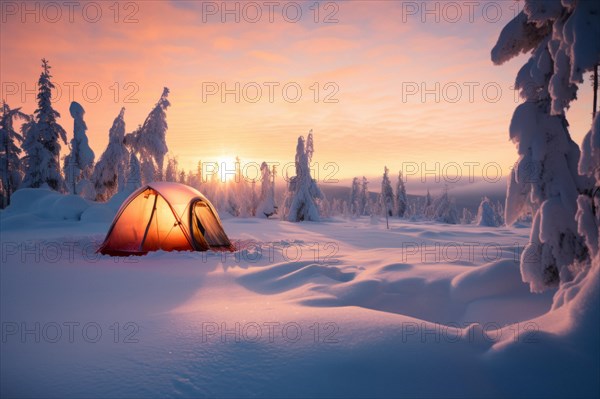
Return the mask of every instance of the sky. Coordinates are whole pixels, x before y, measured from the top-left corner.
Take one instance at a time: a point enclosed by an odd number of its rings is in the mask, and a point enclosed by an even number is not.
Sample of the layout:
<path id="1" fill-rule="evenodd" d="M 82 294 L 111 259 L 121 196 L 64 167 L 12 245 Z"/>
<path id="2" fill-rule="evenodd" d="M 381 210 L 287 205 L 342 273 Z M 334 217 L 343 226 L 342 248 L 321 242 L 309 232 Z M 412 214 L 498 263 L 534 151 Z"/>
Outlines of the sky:
<path id="1" fill-rule="evenodd" d="M 194 169 L 197 162 L 230 162 L 238 155 L 243 163 L 268 162 L 284 166 L 293 161 L 297 138 L 313 129 L 315 140 L 314 169 L 321 179 L 346 181 L 355 175 L 380 176 L 386 164 L 395 175 L 400 169 L 411 178 L 454 180 L 455 175 L 496 180 L 498 173 L 505 179 L 517 157 L 515 146 L 508 140 L 508 127 L 513 110 L 520 102 L 512 88 L 514 77 L 526 59 L 524 55 L 498 67 L 492 64 L 489 54 L 501 29 L 518 11 L 520 4 L 511 1 L 439 2 L 388 1 L 228 2 L 177 1 L 67 2 L 3 2 L 0 25 L 0 68 L 1 98 L 31 114 L 35 108 L 35 88 L 42 56 L 49 60 L 57 89 L 55 106 L 71 139 L 74 123 L 67 110 L 72 100 L 84 106 L 90 144 L 98 159 L 108 141 L 108 130 L 122 106 L 126 108 L 125 117 L 128 133 L 142 123 L 165 87 L 170 88 L 167 142 L 170 153 L 186 169 Z M 591 124 L 592 90 L 586 81 L 567 115 L 574 140 L 579 144 Z"/>

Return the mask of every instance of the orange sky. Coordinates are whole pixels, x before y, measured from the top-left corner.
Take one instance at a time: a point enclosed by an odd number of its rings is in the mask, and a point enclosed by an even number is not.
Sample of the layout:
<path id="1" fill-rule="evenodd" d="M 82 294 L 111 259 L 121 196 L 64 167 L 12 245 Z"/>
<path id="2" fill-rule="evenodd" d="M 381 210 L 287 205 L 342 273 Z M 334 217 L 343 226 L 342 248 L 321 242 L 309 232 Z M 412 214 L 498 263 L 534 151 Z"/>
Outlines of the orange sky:
<path id="1" fill-rule="evenodd" d="M 1 94 L 11 107 L 21 106 L 29 114 L 35 109 L 34 89 L 42 56 L 50 60 L 55 82 L 63 94 L 54 102 L 62 117 L 60 122 L 72 136 L 72 120 L 67 110 L 71 99 L 80 102 L 85 109 L 91 147 L 98 157 L 106 146 L 110 125 L 122 106 L 126 107 L 127 132 L 143 121 L 165 86 L 171 89 L 167 140 L 171 154 L 188 170 L 200 159 L 208 161 L 239 156 L 246 161 L 292 162 L 297 136 L 314 129 L 316 146 L 315 160 L 321 165 L 332 161 L 340 167 L 335 177 L 345 179 L 355 175 L 379 176 L 385 164 L 394 172 L 407 163 L 426 163 L 426 168 L 435 170 L 435 163 L 499 163 L 505 173 L 516 158 L 515 148 L 508 140 L 507 128 L 517 101 L 511 86 L 524 56 L 500 67 L 492 65 L 488 55 L 502 27 L 515 14 L 513 2 L 481 2 L 469 9 L 468 2 L 457 2 L 461 15 L 445 2 L 429 4 L 431 13 L 424 12 L 422 2 L 318 2 L 276 2 L 271 14 L 267 2 L 239 3 L 238 16 L 224 13 L 221 2 L 124 1 L 115 6 L 113 2 L 79 2 L 71 11 L 63 2 L 2 2 L 0 33 L 0 68 Z M 574 140 L 579 144 L 591 121 L 591 89 L 586 82 L 568 115 Z M 228 94 L 223 102 L 219 93 L 210 96 L 205 90 L 226 87 L 234 92 L 238 81 L 240 101 L 235 103 L 235 94 Z M 434 90 L 422 99 L 422 87 Z M 303 91 L 295 103 L 296 86 Z M 296 4 L 301 4 L 302 13 L 297 17 Z M 255 102 L 258 86 L 263 95 Z M 269 87 L 273 87 L 273 98 L 269 100 Z M 503 91 L 496 100 L 498 86 Z"/>

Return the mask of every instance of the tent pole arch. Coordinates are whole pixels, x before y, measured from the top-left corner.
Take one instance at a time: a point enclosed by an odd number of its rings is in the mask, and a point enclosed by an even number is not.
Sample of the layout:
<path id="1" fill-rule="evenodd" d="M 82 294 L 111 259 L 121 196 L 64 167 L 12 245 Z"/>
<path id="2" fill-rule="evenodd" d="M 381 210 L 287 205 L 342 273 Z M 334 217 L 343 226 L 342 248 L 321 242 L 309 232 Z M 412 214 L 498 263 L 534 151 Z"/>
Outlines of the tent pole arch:
<path id="1" fill-rule="evenodd" d="M 155 191 L 155 196 L 152 211 L 146 227 L 145 230 L 144 235 L 142 239 L 140 244 L 139 251 L 143 251 L 143 247 L 145 242 L 153 219 L 156 212 L 156 206 L 159 194 Z"/>

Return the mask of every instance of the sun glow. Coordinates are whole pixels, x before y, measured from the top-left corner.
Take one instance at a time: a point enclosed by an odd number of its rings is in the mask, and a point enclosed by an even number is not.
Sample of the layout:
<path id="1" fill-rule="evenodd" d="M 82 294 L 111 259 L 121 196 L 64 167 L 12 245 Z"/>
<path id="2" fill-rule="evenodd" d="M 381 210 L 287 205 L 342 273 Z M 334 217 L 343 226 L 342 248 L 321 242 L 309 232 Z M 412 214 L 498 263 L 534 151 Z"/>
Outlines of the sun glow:
<path id="1" fill-rule="evenodd" d="M 222 182 L 226 182 L 235 180 L 235 175 L 236 171 L 241 167 L 238 163 L 239 162 L 237 158 L 232 156 L 220 155 L 222 156 L 217 157 L 215 161 L 218 173 L 218 177 Z"/>

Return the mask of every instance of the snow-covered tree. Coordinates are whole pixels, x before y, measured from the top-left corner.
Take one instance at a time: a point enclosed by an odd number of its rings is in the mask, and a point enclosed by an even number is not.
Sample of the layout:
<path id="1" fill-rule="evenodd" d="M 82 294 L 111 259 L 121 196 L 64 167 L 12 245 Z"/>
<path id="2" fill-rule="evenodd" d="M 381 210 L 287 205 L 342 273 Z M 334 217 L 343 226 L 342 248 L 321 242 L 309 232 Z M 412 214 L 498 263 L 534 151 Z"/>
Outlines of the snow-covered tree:
<path id="1" fill-rule="evenodd" d="M 578 197 L 591 191 L 591 183 L 589 179 L 578 174 L 579 148 L 571 139 L 564 111 L 576 97 L 577 85 L 582 82 L 582 75 L 600 62 L 600 42 L 597 38 L 600 32 L 600 5 L 594 1 L 529 1 L 524 2 L 523 10 L 503 29 L 491 55 L 494 64 L 501 64 L 522 53 L 531 53 L 529 60 L 518 72 L 515 85 L 525 102 L 516 107 L 510 126 L 510 138 L 517 145 L 519 160 L 510 177 L 507 195 L 505 214 L 506 224 L 513 224 L 525 211 L 529 203 L 533 209 L 534 217 L 529 243 L 524 249 L 521 259 L 521 273 L 524 281 L 529 283 L 532 291 L 539 292 L 572 279 L 582 263 L 589 263 L 589 252 L 578 230 L 575 219 Z"/>
<path id="2" fill-rule="evenodd" d="M 308 134 L 306 142 L 306 152 L 309 164 L 312 162 L 312 158 L 314 151 L 313 131 L 312 129 L 311 129 Z"/>
<path id="3" fill-rule="evenodd" d="M 495 212 L 499 227 L 500 226 L 505 224 L 504 213 L 504 207 L 503 202 L 499 201 L 496 201 L 496 202 L 492 204 Z"/>
<path id="4" fill-rule="evenodd" d="M 342 212 L 341 210 L 342 216 L 346 219 L 348 219 L 351 215 L 350 207 L 349 206 L 347 201 L 343 201 L 342 206 Z"/>
<path id="5" fill-rule="evenodd" d="M 165 181 L 171 182 L 175 182 L 177 179 L 178 162 L 176 158 L 175 157 L 173 158 L 169 158 L 167 162 L 167 165 L 165 173 Z"/>
<path id="6" fill-rule="evenodd" d="M 349 211 L 352 216 L 360 216 L 362 213 L 360 206 L 360 185 L 358 177 L 354 177 L 352 183 L 349 201 Z"/>
<path id="7" fill-rule="evenodd" d="M 458 212 L 454 203 L 449 197 L 448 190 L 447 187 L 443 189 L 442 194 L 438 197 L 434 199 L 430 207 L 433 211 L 432 216 L 436 221 L 449 224 L 459 224 L 459 219 Z"/>
<path id="8" fill-rule="evenodd" d="M 416 199 L 408 202 L 407 207 L 407 211 L 405 215 L 405 217 L 410 218 L 408 219 L 413 219 L 419 216 L 420 215 L 419 211 L 420 212 L 419 200 L 418 198 Z"/>
<path id="9" fill-rule="evenodd" d="M 478 226 L 496 227 L 502 224 L 500 215 L 497 212 L 497 210 L 488 197 L 484 197 L 481 202 L 479 206 L 476 221 Z"/>
<path id="10" fill-rule="evenodd" d="M 229 180 L 224 183 L 220 182 L 215 183 L 222 186 L 225 188 L 226 202 L 226 211 L 230 214 L 237 217 L 248 217 L 253 216 L 256 212 L 256 201 L 253 200 L 253 193 L 252 185 L 242 176 L 241 161 L 239 157 L 236 157 L 235 168 L 235 174 L 232 180 Z"/>
<path id="11" fill-rule="evenodd" d="M 128 170 L 126 182 L 124 190 L 128 193 L 132 193 L 137 189 L 141 187 L 141 177 L 140 164 L 134 152 L 130 153 L 130 159 L 128 165 Z"/>
<path id="12" fill-rule="evenodd" d="M 303 136 L 299 136 L 297 144 L 295 162 L 296 172 L 296 176 L 292 177 L 289 182 L 287 195 L 285 203 L 285 218 L 289 221 L 293 222 L 306 221 L 319 221 L 320 218 L 318 206 L 316 202 L 324 197 L 315 180 L 311 178 L 308 154 L 305 149 L 305 141 Z"/>
<path id="13" fill-rule="evenodd" d="M 70 154 L 65 157 L 63 170 L 64 170 L 67 191 L 73 194 L 83 195 L 89 199 L 94 199 L 95 194 L 91 188 L 90 178 L 93 172 L 94 162 L 94 153 L 88 143 L 88 139 L 86 134 L 87 126 L 84 120 L 84 116 L 85 112 L 82 106 L 76 102 L 72 102 L 69 109 L 71 115 L 74 120 L 74 136 L 70 143 Z"/>
<path id="14" fill-rule="evenodd" d="M 25 154 L 22 159 L 23 163 L 24 175 L 22 187 L 39 187 L 44 184 L 42 166 L 43 159 L 47 152 L 40 141 L 34 116 L 32 115 L 29 120 L 21 126 L 21 134 L 24 140 L 23 141 L 22 148 Z"/>
<path id="15" fill-rule="evenodd" d="M 126 135 L 126 144 L 132 148 L 132 150 L 138 154 L 141 162 L 143 177 L 150 178 L 150 170 L 154 169 L 153 178 L 144 182 L 155 180 L 163 180 L 163 172 L 164 158 L 168 151 L 166 140 L 166 134 L 168 127 L 166 117 L 166 111 L 170 104 L 168 100 L 169 89 L 165 87 L 159 100 L 155 106 L 151 111 L 142 125 L 132 133 Z M 151 167 L 150 163 L 156 164 Z"/>
<path id="16" fill-rule="evenodd" d="M 99 159 L 95 166 L 92 178 L 96 192 L 96 200 L 105 201 L 112 197 L 116 192 L 124 189 L 126 180 L 125 172 L 127 169 L 129 153 L 124 145 L 125 128 L 124 113 L 126 108 L 122 108 L 119 114 L 115 119 L 109 133 L 109 141 L 106 149 Z"/>
<path id="17" fill-rule="evenodd" d="M 143 183 L 149 183 L 153 181 L 158 180 L 159 173 L 157 169 L 156 165 L 153 159 L 149 156 L 140 154 L 141 175 Z"/>
<path id="18" fill-rule="evenodd" d="M 21 160 L 19 156 L 23 150 L 19 147 L 23 142 L 23 136 L 14 130 L 13 124 L 15 120 L 22 120 L 26 122 L 31 119 L 28 115 L 20 111 L 20 108 L 11 109 L 7 103 L 3 101 L 0 116 L 0 177 L 2 180 L 2 201 L 0 205 L 4 208 L 10 204 L 10 198 L 13 192 L 18 189 L 23 177 Z"/>
<path id="19" fill-rule="evenodd" d="M 251 185 L 251 200 L 249 206 L 250 204 L 250 216 L 256 216 L 256 213 L 258 205 L 258 197 L 256 193 L 256 180 L 252 180 Z"/>
<path id="20" fill-rule="evenodd" d="M 389 169 L 385 165 L 381 186 L 381 200 L 382 212 L 385 212 L 386 218 L 393 216 L 394 204 L 394 195 L 389 177 Z"/>
<path id="21" fill-rule="evenodd" d="M 370 223 L 374 225 L 379 224 L 380 220 L 380 216 L 386 217 L 386 224 L 389 229 L 389 221 L 386 215 L 387 215 L 384 208 L 383 203 L 382 195 L 378 194 L 375 200 L 369 199 L 367 208 L 368 207 L 370 219 Z"/>
<path id="22" fill-rule="evenodd" d="M 396 209 L 396 215 L 399 217 L 404 217 L 407 209 L 407 202 L 408 204 L 406 190 L 403 178 L 402 172 L 400 170 L 398 177 L 396 188 L 396 195 L 395 199 Z"/>
<path id="23" fill-rule="evenodd" d="M 468 208 L 463 208 L 462 216 L 460 222 L 462 224 L 471 224 L 473 220 L 473 216 L 471 212 Z"/>
<path id="24" fill-rule="evenodd" d="M 256 216 L 261 217 L 268 217 L 276 213 L 274 185 L 274 175 L 266 162 L 261 163 L 261 191 L 256 212 Z"/>
<path id="25" fill-rule="evenodd" d="M 359 199 L 359 203 L 360 215 L 370 215 L 371 211 L 369 205 L 369 199 L 368 182 L 367 178 L 363 175 L 362 179 L 360 195 Z"/>
<path id="26" fill-rule="evenodd" d="M 195 173 L 191 170 L 188 170 L 185 183 L 188 185 L 197 189 L 200 189 L 201 185 L 199 175 Z"/>
<path id="27" fill-rule="evenodd" d="M 330 201 L 325 197 L 323 199 L 318 202 L 320 216 L 323 217 L 328 218 L 332 216 L 332 206 Z"/>
<path id="28" fill-rule="evenodd" d="M 182 169 L 179 173 L 178 178 L 178 182 L 182 184 L 186 184 L 186 179 L 187 181 L 186 174 L 185 170 Z"/>
<path id="29" fill-rule="evenodd" d="M 59 191 L 64 188 L 64 180 L 60 169 L 60 141 L 66 144 L 66 132 L 56 120 L 61 116 L 53 107 L 51 101 L 52 91 L 55 87 L 51 80 L 50 67 L 46 59 L 42 59 L 42 72 L 38 81 L 37 108 L 34 113 L 35 117 L 35 126 L 31 125 L 27 126 L 28 142 L 24 149 L 27 157 L 25 175 L 23 186 L 28 187 L 38 187 L 46 182 L 50 188 Z M 36 140 L 39 145 L 33 142 Z"/>
<path id="30" fill-rule="evenodd" d="M 427 192 L 425 197 L 425 201 L 424 201 L 422 214 L 427 218 L 434 218 L 435 209 L 433 207 L 433 202 L 429 189 L 427 189 Z"/>

